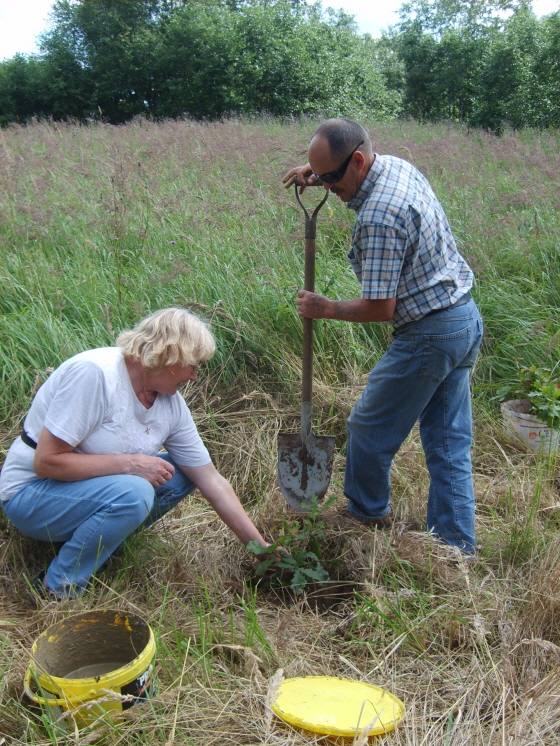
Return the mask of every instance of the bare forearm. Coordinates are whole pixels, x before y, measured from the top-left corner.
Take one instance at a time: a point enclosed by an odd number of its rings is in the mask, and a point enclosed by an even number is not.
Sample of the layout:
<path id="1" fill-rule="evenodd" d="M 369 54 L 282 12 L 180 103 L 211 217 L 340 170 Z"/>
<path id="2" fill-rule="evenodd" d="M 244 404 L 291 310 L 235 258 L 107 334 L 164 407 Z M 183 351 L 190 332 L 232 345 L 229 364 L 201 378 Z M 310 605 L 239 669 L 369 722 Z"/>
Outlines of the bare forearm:
<path id="1" fill-rule="evenodd" d="M 179 468 L 195 483 L 202 494 L 223 521 L 236 535 L 244 545 L 253 539 L 265 546 L 269 546 L 252 522 L 241 504 L 228 480 L 223 477 L 210 462 L 207 466 L 192 468 L 180 466 Z"/>
<path id="2" fill-rule="evenodd" d="M 75 481 L 110 475 L 133 473 L 130 463 L 134 456 L 112 454 L 104 455 L 82 454 L 72 452 L 43 455 L 39 452 L 36 456 L 34 462 L 34 469 L 38 477 L 56 479 L 62 481 Z"/>
<path id="3" fill-rule="evenodd" d="M 300 290 L 296 301 L 299 315 L 305 318 L 324 319 L 336 319 L 360 323 L 390 320 L 394 313 L 396 302 L 395 298 L 375 300 L 360 298 L 336 301 L 309 291 Z"/>
<path id="4" fill-rule="evenodd" d="M 221 486 L 211 495 L 204 495 L 219 516 L 245 546 L 250 540 L 256 540 L 265 545 L 267 544 L 246 513 L 244 509 L 229 483 L 224 479 L 225 484 Z"/>
<path id="5" fill-rule="evenodd" d="M 103 476 L 122 475 L 134 475 L 144 478 L 155 488 L 164 485 L 173 475 L 175 470 L 173 465 L 158 457 L 141 454 L 107 454 L 101 455 L 76 453 L 71 445 L 53 435 L 43 427 L 38 442 L 34 460 L 34 471 L 41 478 L 48 478 L 64 481 L 78 481 Z"/>
<path id="6" fill-rule="evenodd" d="M 390 302 L 382 301 L 371 301 L 359 298 L 358 299 L 330 301 L 330 311 L 331 315 L 324 317 L 329 318 L 361 323 L 382 321 L 386 321 L 393 317 L 394 306 L 392 309 Z"/>

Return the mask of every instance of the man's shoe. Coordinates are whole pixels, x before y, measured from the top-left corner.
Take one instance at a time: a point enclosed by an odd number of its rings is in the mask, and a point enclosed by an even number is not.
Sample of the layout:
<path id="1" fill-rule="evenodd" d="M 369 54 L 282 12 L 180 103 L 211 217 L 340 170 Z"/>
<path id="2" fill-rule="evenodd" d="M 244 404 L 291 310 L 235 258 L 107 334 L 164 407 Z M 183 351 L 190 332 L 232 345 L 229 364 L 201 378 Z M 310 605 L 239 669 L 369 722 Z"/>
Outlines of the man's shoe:
<path id="1" fill-rule="evenodd" d="M 334 520 L 341 519 L 345 522 L 348 521 L 357 522 L 370 527 L 382 530 L 387 530 L 391 528 L 393 521 L 392 512 L 382 518 L 376 519 L 367 519 L 356 516 L 350 512 L 347 505 L 337 505 L 335 512 L 329 516 L 328 514 L 322 517 L 328 522 L 331 515 Z"/>
<path id="2" fill-rule="evenodd" d="M 356 516 L 347 509 L 346 510 L 349 518 L 365 525 L 382 530 L 387 530 L 392 527 L 393 521 L 392 512 L 383 517 L 378 519 L 368 519 Z"/>

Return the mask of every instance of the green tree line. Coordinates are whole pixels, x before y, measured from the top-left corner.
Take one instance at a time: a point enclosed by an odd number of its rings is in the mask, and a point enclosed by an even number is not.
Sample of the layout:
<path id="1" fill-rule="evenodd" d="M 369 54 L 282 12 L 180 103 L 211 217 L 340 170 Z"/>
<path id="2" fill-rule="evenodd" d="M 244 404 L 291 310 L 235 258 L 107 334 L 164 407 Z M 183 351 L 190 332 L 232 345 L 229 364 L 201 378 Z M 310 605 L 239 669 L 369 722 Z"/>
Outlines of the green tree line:
<path id="1" fill-rule="evenodd" d="M 275 116 L 342 115 L 386 120 L 405 115 L 422 121 L 453 120 L 498 131 L 504 127 L 560 127 L 560 11 L 538 20 L 527 0 L 411 0 L 401 5 L 399 22 L 379 39 L 360 34 L 351 16 L 297 0 L 58 0 L 53 7 L 51 29 L 41 37 L 41 54 L 19 55 L 0 63 L 0 125 L 26 121 L 33 117 L 86 120 L 101 117 L 116 125 L 141 114 L 158 119 L 185 116 L 208 120 L 240 115 L 265 113 Z"/>
<path id="2" fill-rule="evenodd" d="M 402 93 L 402 114 L 424 121 L 451 120 L 498 131 L 506 124 L 516 129 L 527 127 L 560 127 L 560 11 L 538 20 L 527 0 L 412 0 L 401 5 L 399 24 L 382 38 L 380 45 L 391 64 L 387 65 L 389 85 Z"/>
<path id="3" fill-rule="evenodd" d="M 102 116 L 112 123 L 122 123 L 137 115 L 165 118 L 188 115 L 197 119 L 266 112 L 275 116 L 299 116 L 304 114 L 342 112 L 359 116 L 374 110 L 383 118 L 398 114 L 401 96 L 388 89 L 376 59 L 376 44 L 371 38 L 359 36 L 351 17 L 342 13 L 324 13 L 319 5 L 300 5 L 284 0 L 252 0 L 238 4 L 235 0 L 210 0 L 206 2 L 184 2 L 169 0 L 60 0 L 54 5 L 52 29 L 41 38 L 41 56 L 17 56 L 0 64 L 0 122 L 24 121 L 31 116 L 84 118 Z"/>

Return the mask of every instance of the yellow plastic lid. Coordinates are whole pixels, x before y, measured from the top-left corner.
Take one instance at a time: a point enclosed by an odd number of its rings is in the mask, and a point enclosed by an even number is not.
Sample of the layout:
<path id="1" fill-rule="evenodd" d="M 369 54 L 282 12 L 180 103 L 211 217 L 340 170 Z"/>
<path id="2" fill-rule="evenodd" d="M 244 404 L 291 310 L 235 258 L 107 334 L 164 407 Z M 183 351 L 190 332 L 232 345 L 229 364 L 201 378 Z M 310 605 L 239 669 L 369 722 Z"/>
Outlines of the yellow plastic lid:
<path id="1" fill-rule="evenodd" d="M 275 714 L 287 723 L 309 731 L 326 735 L 353 737 L 357 735 L 371 722 L 369 736 L 381 735 L 391 731 L 402 721 L 405 711 L 404 704 L 396 697 L 384 689 L 366 683 L 336 677 L 322 676 L 305 677 L 286 679 L 279 687 L 272 708 Z"/>

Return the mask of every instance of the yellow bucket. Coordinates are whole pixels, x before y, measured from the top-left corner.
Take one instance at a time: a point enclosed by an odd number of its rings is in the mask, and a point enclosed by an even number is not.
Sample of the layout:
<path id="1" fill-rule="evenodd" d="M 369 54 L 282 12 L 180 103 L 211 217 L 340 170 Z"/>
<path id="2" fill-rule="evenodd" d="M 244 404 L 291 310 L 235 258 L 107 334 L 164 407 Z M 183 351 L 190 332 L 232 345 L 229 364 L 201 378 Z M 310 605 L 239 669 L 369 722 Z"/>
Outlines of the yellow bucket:
<path id="1" fill-rule="evenodd" d="M 152 675 L 156 649 L 152 630 L 146 622 L 136 615 L 114 610 L 89 611 L 69 618 L 50 627 L 37 638 L 32 648 L 32 657 L 24 679 L 24 691 L 30 699 L 47 708 L 51 717 L 79 727 L 102 725 L 137 702 L 149 697 L 153 690 Z"/>

